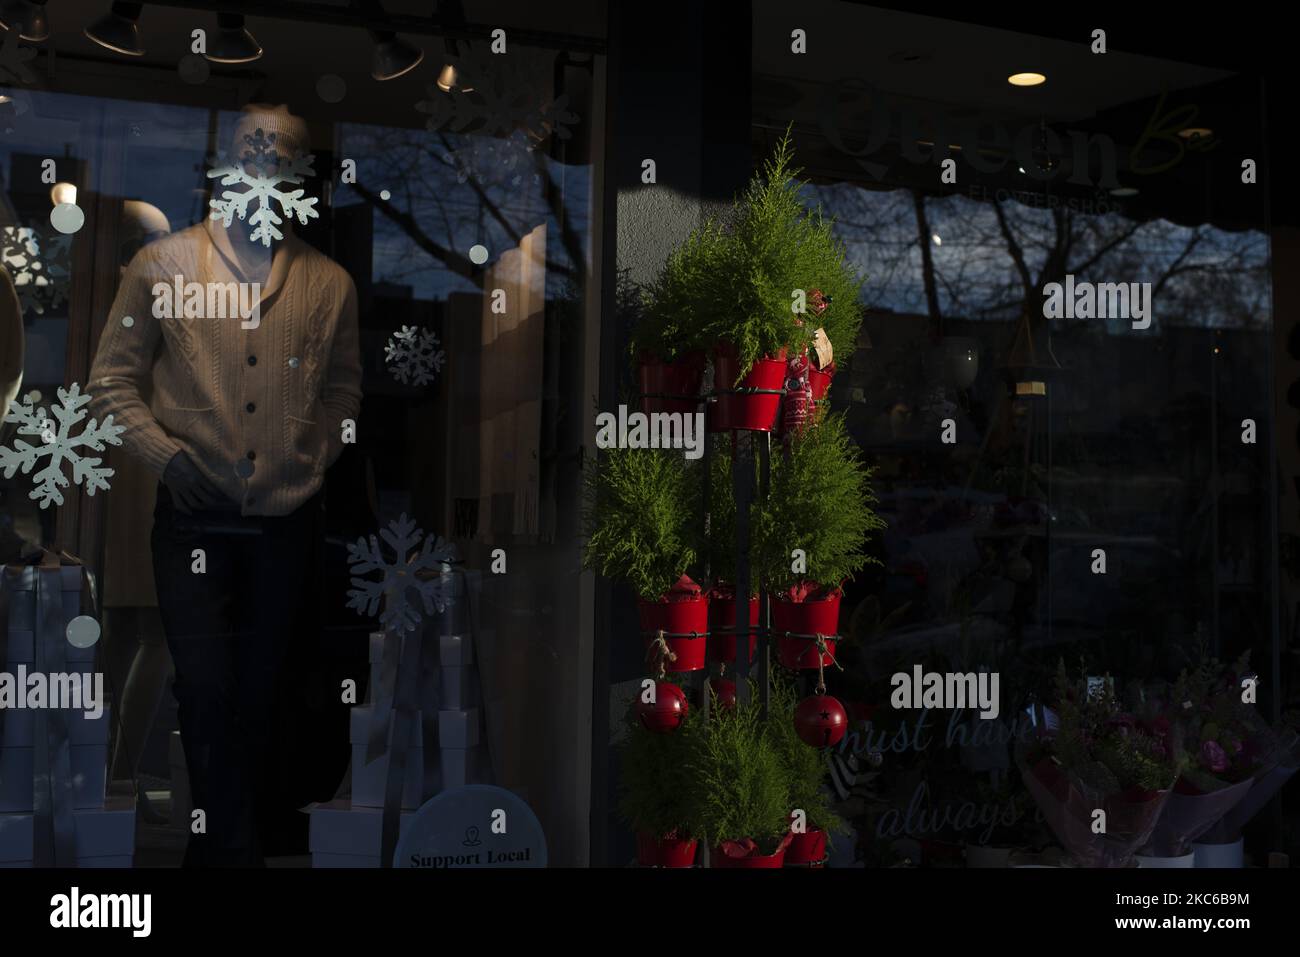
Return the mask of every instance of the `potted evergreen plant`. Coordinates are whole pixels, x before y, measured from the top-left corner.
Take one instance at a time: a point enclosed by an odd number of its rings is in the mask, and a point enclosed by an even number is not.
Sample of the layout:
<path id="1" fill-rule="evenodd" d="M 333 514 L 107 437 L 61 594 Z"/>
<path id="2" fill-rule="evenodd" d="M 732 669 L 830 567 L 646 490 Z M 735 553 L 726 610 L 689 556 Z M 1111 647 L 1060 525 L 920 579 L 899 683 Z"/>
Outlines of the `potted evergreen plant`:
<path id="1" fill-rule="evenodd" d="M 803 204 L 788 133 L 725 219 L 725 241 L 710 250 L 720 258 L 706 286 L 709 302 L 720 305 L 706 314 L 705 340 L 715 340 L 714 388 L 718 395 L 709 427 L 716 432 L 737 429 L 771 431 L 786 385 L 788 356 L 812 358 L 811 367 L 823 373 L 813 398 L 824 396 L 833 363 L 820 359 L 837 346 L 851 353 L 862 318 L 858 298 L 861 282 L 848 263 L 844 245 L 834 234 L 831 221 Z M 807 350 L 816 336 L 820 346 L 810 355 Z"/>
<path id="2" fill-rule="evenodd" d="M 785 851 L 791 840 L 788 778 L 777 749 L 755 703 L 715 710 L 708 721 L 690 737 L 690 755 L 687 762 L 689 812 L 694 829 L 710 841 L 712 868 L 777 868 L 782 867 Z"/>
<path id="3" fill-rule="evenodd" d="M 583 564 L 604 576 L 628 583 L 636 593 L 641 625 L 648 645 L 664 637 L 672 670 L 682 672 L 704 669 L 708 620 L 708 599 L 688 574 L 699 554 L 698 527 L 700 480 L 678 449 L 609 449 L 588 478 L 584 516 L 586 539 Z"/>
<path id="4" fill-rule="evenodd" d="M 770 490 L 756 523 L 752 551 L 753 563 L 772 598 L 772 627 L 782 665 L 792 670 L 819 667 L 818 641 L 827 645 L 819 661 L 828 666 L 833 660 L 843 583 L 869 564 L 881 564 L 866 551 L 868 535 L 886 526 L 872 508 L 877 500 L 869 482 L 875 470 L 866 467 L 845 428 L 843 416 L 821 413 L 813 426 L 791 436 L 786 454 L 772 457 Z"/>
<path id="5" fill-rule="evenodd" d="M 643 412 L 692 413 L 698 408 L 706 359 L 702 331 L 707 325 L 706 313 L 713 308 L 709 290 L 726 241 L 719 225 L 710 220 L 692 232 L 684 242 L 670 254 L 663 268 L 642 297 L 640 315 L 632 334 L 630 349 L 636 363 Z"/>
<path id="6" fill-rule="evenodd" d="M 798 698 L 792 683 L 774 679 L 771 691 L 768 724 L 768 732 L 777 751 L 786 777 L 787 802 L 791 810 L 792 837 L 784 858 L 784 867 L 822 867 L 826 861 L 831 834 L 848 834 L 851 830 L 845 821 L 833 811 L 823 786 L 827 773 L 822 752 L 806 744 L 797 734 L 793 718 Z M 793 830 L 798 823 L 805 825 L 798 831 Z M 798 817 L 799 811 L 803 812 L 802 823 Z"/>
<path id="7" fill-rule="evenodd" d="M 641 866 L 678 868 L 693 866 L 698 841 L 690 826 L 689 784 L 687 758 L 697 719 L 692 710 L 673 734 L 660 734 L 644 729 L 633 713 L 628 715 L 626 736 L 620 747 L 621 766 L 619 807 L 624 819 L 637 831 L 638 861 Z"/>

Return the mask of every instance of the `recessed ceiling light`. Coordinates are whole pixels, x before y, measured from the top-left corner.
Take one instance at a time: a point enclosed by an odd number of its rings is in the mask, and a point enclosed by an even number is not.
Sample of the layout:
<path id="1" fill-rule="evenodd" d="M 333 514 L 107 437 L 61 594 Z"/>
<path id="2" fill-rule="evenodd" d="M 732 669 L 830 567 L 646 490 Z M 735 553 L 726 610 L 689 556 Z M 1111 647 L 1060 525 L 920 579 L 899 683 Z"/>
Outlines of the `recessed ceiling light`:
<path id="1" fill-rule="evenodd" d="M 1014 86 L 1019 86 L 1024 87 L 1041 85 L 1046 82 L 1046 76 L 1040 73 L 1032 72 L 1020 72 L 1008 76 L 1007 82 Z"/>
<path id="2" fill-rule="evenodd" d="M 1182 138 L 1191 140 L 1210 137 L 1213 133 L 1212 129 L 1201 127 L 1189 127 L 1179 131 L 1178 134 Z"/>
<path id="3" fill-rule="evenodd" d="M 942 246 L 942 239 L 938 233 L 934 233 L 932 236 L 932 240 L 935 246 Z"/>
<path id="4" fill-rule="evenodd" d="M 1116 197 L 1129 197 L 1138 195 L 1139 189 L 1129 186 L 1121 186 L 1109 190 L 1109 195 Z"/>

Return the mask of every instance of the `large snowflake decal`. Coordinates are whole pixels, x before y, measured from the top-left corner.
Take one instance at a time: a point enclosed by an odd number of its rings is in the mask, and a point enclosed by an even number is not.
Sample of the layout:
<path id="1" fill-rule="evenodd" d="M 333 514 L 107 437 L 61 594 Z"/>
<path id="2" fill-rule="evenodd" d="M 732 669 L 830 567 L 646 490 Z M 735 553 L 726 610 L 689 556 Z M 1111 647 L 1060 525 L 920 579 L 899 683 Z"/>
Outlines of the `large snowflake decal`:
<path id="1" fill-rule="evenodd" d="M 432 331 L 412 326 L 402 326 L 400 331 L 393 333 L 385 346 L 385 359 L 394 377 L 403 384 L 425 385 L 433 381 L 434 375 L 442 370 L 446 354 L 439 348 L 439 340 Z"/>
<path id="2" fill-rule="evenodd" d="M 471 177 L 482 186 L 503 186 L 517 189 L 524 185 L 526 179 L 533 187 L 541 184 L 541 175 L 538 171 L 534 154 L 538 147 L 523 131 L 517 131 L 510 136 L 503 138 L 468 136 L 462 138 L 463 146 L 456 147 L 444 140 L 443 160 L 455 170 L 458 183 L 466 183 Z"/>
<path id="3" fill-rule="evenodd" d="M 378 581 L 352 577 L 348 605 L 362 615 L 373 616 L 382 602 L 383 608 L 378 620 L 390 631 L 415 631 L 422 621 L 421 608 L 408 599 L 411 591 L 417 592 L 425 614 L 441 611 L 452 601 L 452 587 L 441 574 L 449 569 L 446 563 L 458 560 L 455 546 L 432 535 L 424 538 L 415 521 L 403 514 L 378 534 L 387 543 L 395 557 L 391 560 L 387 558 L 374 535 L 348 546 L 350 571 L 356 577 L 380 570 L 383 577 Z M 420 572 L 430 573 L 421 579 Z"/>
<path id="4" fill-rule="evenodd" d="M 4 35 L 3 43 L 0 47 L 0 82 L 10 83 L 15 82 L 29 84 L 35 81 L 36 77 L 26 64 L 36 57 L 36 49 L 29 47 L 21 46 L 18 41 L 17 31 L 9 30 Z"/>
<path id="5" fill-rule="evenodd" d="M 517 51 L 506 55 L 495 55 L 480 49 L 445 58 L 458 74 L 458 86 L 448 93 L 435 86 L 428 87 L 428 99 L 417 102 L 416 109 L 430 117 L 425 124 L 430 131 L 474 132 L 490 136 L 509 135 L 520 129 L 537 144 L 553 135 L 565 140 L 571 136 L 568 126 L 579 122 L 579 117 L 568 109 L 567 94 L 553 99 L 545 96 L 551 73 L 551 62 L 547 57 Z"/>
<path id="6" fill-rule="evenodd" d="M 29 474 L 42 456 L 48 456 L 48 464 L 34 475 L 35 487 L 29 495 L 32 500 L 39 499 L 42 510 L 52 503 L 64 505 L 61 489 L 69 487 L 69 480 L 63 473 L 62 465 L 65 459 L 72 464 L 72 481 L 85 487 L 87 495 L 93 496 L 96 489 L 109 489 L 108 478 L 115 474 L 113 469 L 99 466 L 101 457 L 83 457 L 78 450 L 85 448 L 95 451 L 104 451 L 104 443 L 122 445 L 119 435 L 126 429 L 113 425 L 113 415 L 107 416 L 101 425 L 93 417 L 79 434 L 72 434 L 72 428 L 86 418 L 85 406 L 91 401 L 91 395 L 81 393 L 75 382 L 70 389 L 57 388 L 59 404 L 51 407 L 52 421 L 44 407 L 36 407 L 37 394 L 31 393 L 13 405 L 3 421 L 18 424 L 17 435 L 38 437 L 38 444 L 32 444 L 15 437 L 13 450 L 0 445 L 0 468 L 5 479 L 10 479 L 20 467 L 24 475 Z"/>
<path id="7" fill-rule="evenodd" d="M 72 236 L 42 234 L 31 227 L 5 226 L 0 228 L 0 262 L 10 274 L 24 311 L 32 311 L 39 315 L 58 306 L 66 300 L 70 275 L 70 255 Z"/>
<path id="8" fill-rule="evenodd" d="M 255 227 L 250 235 L 253 242 L 261 241 L 268 248 L 273 240 L 280 240 L 284 237 L 277 227 L 284 221 L 275 211 L 273 202 L 278 202 L 285 216 L 296 216 L 303 225 L 320 214 L 313 208 L 318 198 L 304 198 L 304 188 L 285 192 L 277 187 L 281 184 L 301 185 L 305 176 L 313 175 L 314 154 L 282 159 L 275 148 L 276 133 L 265 134 L 259 127 L 254 133 L 243 136 L 247 146 L 239 160 L 229 165 L 215 166 L 206 173 L 208 178 L 222 177 L 221 186 L 245 185 L 249 188 L 243 192 L 224 190 L 221 199 L 210 200 L 211 219 L 221 219 L 224 227 L 229 228 L 235 216 Z M 249 215 L 247 206 L 255 200 L 258 208 Z"/>

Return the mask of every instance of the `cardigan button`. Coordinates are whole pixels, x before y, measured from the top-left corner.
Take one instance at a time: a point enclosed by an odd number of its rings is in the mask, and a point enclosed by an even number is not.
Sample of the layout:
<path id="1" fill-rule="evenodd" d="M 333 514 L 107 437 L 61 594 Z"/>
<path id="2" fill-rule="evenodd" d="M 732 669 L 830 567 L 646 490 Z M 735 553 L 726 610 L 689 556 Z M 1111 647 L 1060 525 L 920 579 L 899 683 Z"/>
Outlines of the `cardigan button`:
<path id="1" fill-rule="evenodd" d="M 256 407 L 254 402 L 249 402 L 246 406 L 246 410 L 249 414 L 255 412 Z"/>
<path id="2" fill-rule="evenodd" d="M 257 362 L 257 357 L 254 355 L 249 355 L 247 358 L 247 362 L 249 366 L 255 366 Z"/>

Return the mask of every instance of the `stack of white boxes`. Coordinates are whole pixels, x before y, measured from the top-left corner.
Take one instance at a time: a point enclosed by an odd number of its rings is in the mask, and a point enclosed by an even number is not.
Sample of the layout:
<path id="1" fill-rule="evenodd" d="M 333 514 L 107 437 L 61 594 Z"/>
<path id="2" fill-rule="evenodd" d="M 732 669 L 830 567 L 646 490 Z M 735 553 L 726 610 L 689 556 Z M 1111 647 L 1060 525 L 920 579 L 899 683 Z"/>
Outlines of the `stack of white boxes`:
<path id="1" fill-rule="evenodd" d="M 468 610 L 464 605 L 466 583 L 462 582 L 455 603 L 444 613 L 428 617 L 422 631 L 402 637 L 404 654 L 409 642 L 423 642 L 423 655 L 437 655 L 437 686 L 420 688 L 421 705 L 437 708 L 436 722 L 426 722 L 437 731 L 436 751 L 425 739 L 426 715 L 416 711 L 410 721 L 401 792 L 401 830 L 405 829 L 412 812 L 444 789 L 475 782 L 480 762 L 481 711 L 474 704 L 477 692 Z M 350 800 L 338 799 L 312 808 L 310 843 L 314 867 L 379 867 L 383 805 L 398 714 L 392 713 L 385 752 L 367 764 L 368 735 L 375 708 L 391 709 L 394 701 L 380 699 L 380 675 L 384 635 L 381 631 L 370 635 L 370 690 L 367 703 L 353 708 L 351 716 L 352 775 Z"/>
<path id="2" fill-rule="evenodd" d="M 108 755 L 110 716 L 106 704 L 100 717 L 91 719 L 84 710 L 62 710 L 59 716 L 66 725 L 71 774 L 75 859 L 77 867 L 131 867 L 135 840 L 135 800 L 129 795 L 106 796 L 105 784 Z M 5 708 L 0 746 L 0 868 L 31 867 L 34 861 L 34 783 L 38 714 L 29 708 Z M 21 664 L 29 674 L 36 670 L 35 637 L 35 568 L 29 568 L 18 583 L 9 578 L 3 587 L 11 588 L 6 661 L 0 663 L 0 669 L 16 676 Z M 64 617 L 69 620 L 81 614 L 81 566 L 66 566 L 60 569 Z M 93 675 L 96 647 L 79 648 L 65 642 L 66 672 Z M 54 720 L 54 712 L 46 711 L 43 717 Z"/>

